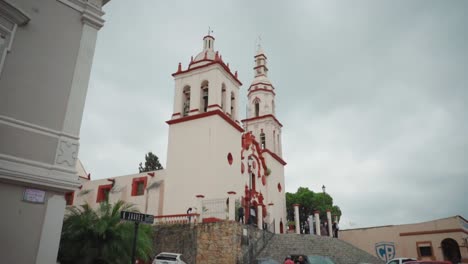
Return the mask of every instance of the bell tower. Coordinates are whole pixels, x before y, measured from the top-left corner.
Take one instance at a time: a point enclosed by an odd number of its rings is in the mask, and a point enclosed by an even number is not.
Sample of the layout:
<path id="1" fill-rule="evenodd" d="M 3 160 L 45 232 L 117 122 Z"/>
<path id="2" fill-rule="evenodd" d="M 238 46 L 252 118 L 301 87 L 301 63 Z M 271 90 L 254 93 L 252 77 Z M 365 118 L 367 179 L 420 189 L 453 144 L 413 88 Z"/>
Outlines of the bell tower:
<path id="1" fill-rule="evenodd" d="M 268 77 L 267 57 L 260 46 L 255 56 L 254 79 L 248 90 L 248 100 L 247 119 L 242 120 L 245 131 L 251 131 L 255 137 L 260 143 L 262 149 L 273 153 L 279 157 L 282 157 L 281 131 L 282 125 L 276 117 L 275 108 L 275 89 Z"/>
<path id="2" fill-rule="evenodd" d="M 237 71 L 232 71 L 228 63 L 225 63 L 220 53 L 214 49 L 215 38 L 209 34 L 203 38 L 203 50 L 194 57 L 191 57 L 187 68 L 183 68 L 181 63 L 178 64 L 177 71 L 172 75 L 175 81 L 173 111 L 171 119 L 167 121 L 169 128 L 169 134 L 167 160 L 167 177 L 164 181 L 164 197 L 163 214 L 181 214 L 186 212 L 188 208 L 197 206 L 196 196 L 203 196 L 207 199 L 225 197 L 228 192 L 235 190 L 242 190 L 243 185 L 239 180 L 240 156 L 240 143 L 243 130 L 238 119 L 238 100 L 241 83 L 238 78 Z"/>

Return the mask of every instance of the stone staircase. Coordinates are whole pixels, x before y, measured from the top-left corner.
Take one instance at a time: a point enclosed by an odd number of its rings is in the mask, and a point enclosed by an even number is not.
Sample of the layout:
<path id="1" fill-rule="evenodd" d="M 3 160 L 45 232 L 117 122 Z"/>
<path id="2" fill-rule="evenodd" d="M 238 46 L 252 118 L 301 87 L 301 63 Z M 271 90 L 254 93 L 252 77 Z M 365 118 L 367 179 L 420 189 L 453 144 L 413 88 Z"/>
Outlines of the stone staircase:
<path id="1" fill-rule="evenodd" d="M 333 260 L 337 264 L 357 264 L 362 263 L 383 264 L 384 262 L 364 251 L 355 247 L 350 244 L 339 239 L 329 237 L 310 235 L 288 234 L 283 234 L 279 235 L 275 235 L 266 246 L 259 254 L 256 258 L 269 258 L 277 261 L 282 264 L 286 255 L 315 255 L 326 256 Z"/>

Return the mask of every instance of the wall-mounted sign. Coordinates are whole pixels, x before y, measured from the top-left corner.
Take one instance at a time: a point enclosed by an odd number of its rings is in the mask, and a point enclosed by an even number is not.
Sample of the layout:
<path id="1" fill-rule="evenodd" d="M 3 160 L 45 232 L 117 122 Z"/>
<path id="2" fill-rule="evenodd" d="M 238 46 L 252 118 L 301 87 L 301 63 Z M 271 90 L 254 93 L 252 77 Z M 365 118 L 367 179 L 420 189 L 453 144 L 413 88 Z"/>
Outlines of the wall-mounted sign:
<path id="1" fill-rule="evenodd" d="M 382 260 L 386 262 L 389 260 L 394 258 L 395 256 L 395 244 L 392 242 L 380 242 L 375 244 L 375 248 L 377 256 Z"/>
<path id="2" fill-rule="evenodd" d="M 45 197 L 45 191 L 36 189 L 31 189 L 27 188 L 29 189 L 25 189 L 23 196 L 23 200 L 26 201 L 34 203 L 44 203 Z"/>

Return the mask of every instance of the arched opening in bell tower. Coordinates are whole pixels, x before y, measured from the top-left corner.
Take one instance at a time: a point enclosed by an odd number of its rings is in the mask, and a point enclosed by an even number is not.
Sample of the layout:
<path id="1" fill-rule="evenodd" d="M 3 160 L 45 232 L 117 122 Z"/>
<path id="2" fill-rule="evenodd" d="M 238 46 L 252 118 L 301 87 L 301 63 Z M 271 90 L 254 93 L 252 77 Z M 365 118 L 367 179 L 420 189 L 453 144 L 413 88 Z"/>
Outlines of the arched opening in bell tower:
<path id="1" fill-rule="evenodd" d="M 265 149 L 266 147 L 266 137 L 264 131 L 263 133 L 263 128 L 261 133 L 260 133 L 261 149 Z"/>
<path id="2" fill-rule="evenodd" d="M 190 85 L 189 87 L 188 85 L 183 88 L 183 103 L 182 116 L 187 116 L 190 110 Z"/>
<path id="3" fill-rule="evenodd" d="M 258 117 L 259 116 L 260 106 L 260 100 L 259 98 L 255 98 L 253 102 L 254 104 L 255 117 Z"/>
<path id="4" fill-rule="evenodd" d="M 221 107 L 223 111 L 224 114 L 226 111 L 226 86 L 223 82 L 222 86 L 221 101 Z"/>
<path id="5" fill-rule="evenodd" d="M 235 96 L 234 92 L 231 92 L 231 99 L 230 97 L 231 103 L 231 109 L 230 114 L 231 118 L 235 120 L 236 119 L 235 112 L 236 114 L 235 104 L 236 104 L 235 100 Z"/>
<path id="6" fill-rule="evenodd" d="M 203 112 L 207 112 L 208 107 L 209 91 L 209 84 L 206 80 L 202 82 L 201 87 L 201 91 L 200 89 L 201 94 L 200 99 L 200 112 L 205 113 Z"/>

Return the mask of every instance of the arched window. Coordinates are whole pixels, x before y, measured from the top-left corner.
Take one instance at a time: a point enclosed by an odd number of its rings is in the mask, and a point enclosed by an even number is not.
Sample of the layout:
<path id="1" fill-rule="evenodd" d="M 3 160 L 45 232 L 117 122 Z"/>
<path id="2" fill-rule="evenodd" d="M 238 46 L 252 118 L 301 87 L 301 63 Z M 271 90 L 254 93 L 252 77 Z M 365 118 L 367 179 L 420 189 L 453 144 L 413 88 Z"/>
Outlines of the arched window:
<path id="1" fill-rule="evenodd" d="M 224 114 L 226 111 L 226 86 L 223 82 L 222 86 L 221 103 L 221 107 L 223 111 Z"/>
<path id="2" fill-rule="evenodd" d="M 190 110 L 190 85 L 189 87 L 188 85 L 184 87 L 183 92 L 183 103 L 182 116 L 187 116 Z"/>
<path id="3" fill-rule="evenodd" d="M 231 92 L 231 109 L 230 109 L 231 111 L 230 112 L 231 118 L 235 120 L 236 119 L 235 114 L 235 102 L 236 104 L 235 100 L 235 96 L 234 92 Z"/>
<path id="4" fill-rule="evenodd" d="M 264 149 L 266 148 L 266 140 L 265 133 L 262 131 L 260 134 L 261 148 Z"/>
<path id="5" fill-rule="evenodd" d="M 260 99 L 256 97 L 253 102 L 254 104 L 255 114 L 254 112 L 256 118 L 257 117 L 259 116 L 260 106 Z"/>
<path id="6" fill-rule="evenodd" d="M 200 88 L 201 88 L 200 93 L 201 91 L 200 102 L 200 112 L 207 112 L 209 95 L 209 84 L 207 80 L 203 81 Z"/>

